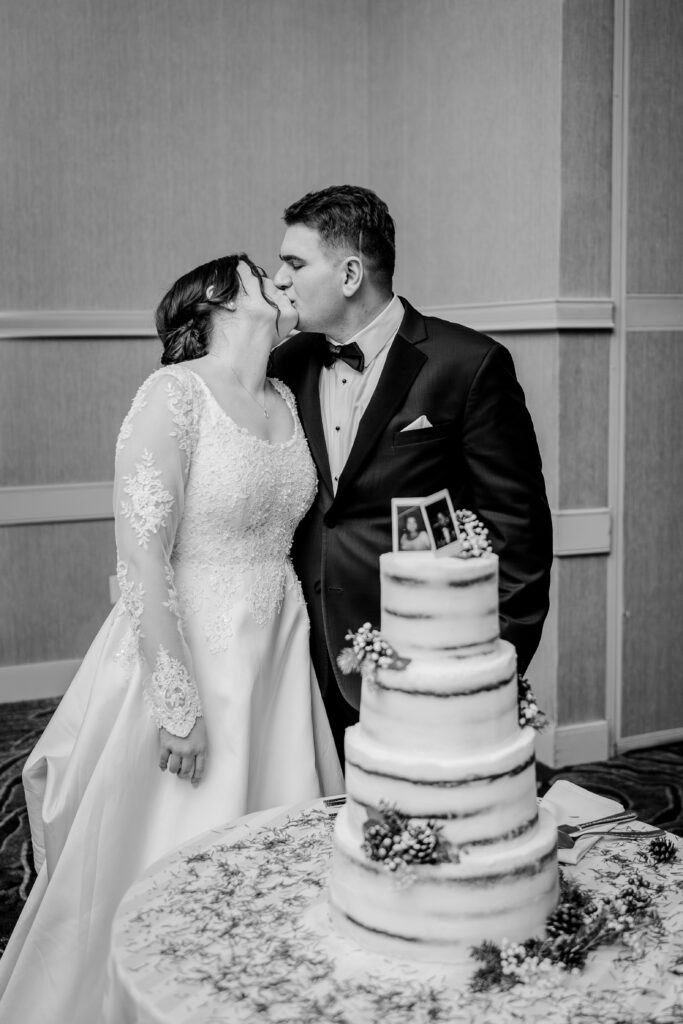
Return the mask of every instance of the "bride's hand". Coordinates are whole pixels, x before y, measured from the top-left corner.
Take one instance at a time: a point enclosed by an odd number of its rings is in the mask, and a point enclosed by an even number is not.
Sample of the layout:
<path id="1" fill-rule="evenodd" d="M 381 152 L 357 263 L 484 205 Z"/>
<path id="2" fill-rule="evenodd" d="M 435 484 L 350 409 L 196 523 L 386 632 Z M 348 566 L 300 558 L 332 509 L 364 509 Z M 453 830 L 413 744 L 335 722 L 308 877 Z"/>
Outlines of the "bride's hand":
<path id="1" fill-rule="evenodd" d="M 203 717 L 199 717 L 189 734 L 185 737 L 179 737 L 169 733 L 163 726 L 159 730 L 159 766 L 162 771 L 168 768 L 169 772 L 177 774 L 179 779 L 189 780 L 194 786 L 198 785 L 204 775 L 207 747 L 207 738 L 206 729 Z"/>

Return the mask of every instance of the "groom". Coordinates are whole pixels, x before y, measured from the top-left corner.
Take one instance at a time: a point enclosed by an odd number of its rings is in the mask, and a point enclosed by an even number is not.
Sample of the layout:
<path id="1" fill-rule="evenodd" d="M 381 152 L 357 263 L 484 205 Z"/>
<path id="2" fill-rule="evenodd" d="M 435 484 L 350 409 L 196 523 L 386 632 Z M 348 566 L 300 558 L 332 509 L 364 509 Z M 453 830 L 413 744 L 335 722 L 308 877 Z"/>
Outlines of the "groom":
<path id="1" fill-rule="evenodd" d="M 287 294 L 299 314 L 299 332 L 274 351 L 272 372 L 292 387 L 319 476 L 318 498 L 296 532 L 293 556 L 310 614 L 312 657 L 342 764 L 344 729 L 358 720 L 361 684 L 359 675 L 343 675 L 335 664 L 348 632 L 367 622 L 380 626 L 379 554 L 392 549 L 391 497 L 423 497 L 447 487 L 456 508 L 469 508 L 487 525 L 494 551 L 499 555 L 500 634 L 517 648 L 519 670 L 523 674 L 538 645 L 547 610 L 552 549 L 551 522 L 535 433 L 509 352 L 494 340 L 463 326 L 421 314 L 391 289 L 395 258 L 394 224 L 385 203 L 369 189 L 345 185 L 307 194 L 284 211 L 285 230 L 275 285 Z"/>

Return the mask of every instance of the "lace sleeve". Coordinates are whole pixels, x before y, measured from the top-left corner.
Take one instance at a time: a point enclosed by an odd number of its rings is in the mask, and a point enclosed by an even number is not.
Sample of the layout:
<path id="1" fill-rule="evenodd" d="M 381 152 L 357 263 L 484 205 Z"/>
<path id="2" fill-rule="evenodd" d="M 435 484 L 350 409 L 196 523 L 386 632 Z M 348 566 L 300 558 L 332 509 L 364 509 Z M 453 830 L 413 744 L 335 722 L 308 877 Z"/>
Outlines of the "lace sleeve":
<path id="1" fill-rule="evenodd" d="M 178 525 L 183 514 L 184 494 L 197 427 L 195 406 L 190 380 L 170 370 L 154 373 L 141 387 L 123 424 L 117 444 L 114 501 L 115 524 L 122 611 L 129 619 L 128 652 L 140 658 L 144 668 L 143 691 L 155 723 L 177 736 L 186 736 L 202 713 L 199 694 L 194 677 L 191 655 L 183 635 L 170 556 Z"/>

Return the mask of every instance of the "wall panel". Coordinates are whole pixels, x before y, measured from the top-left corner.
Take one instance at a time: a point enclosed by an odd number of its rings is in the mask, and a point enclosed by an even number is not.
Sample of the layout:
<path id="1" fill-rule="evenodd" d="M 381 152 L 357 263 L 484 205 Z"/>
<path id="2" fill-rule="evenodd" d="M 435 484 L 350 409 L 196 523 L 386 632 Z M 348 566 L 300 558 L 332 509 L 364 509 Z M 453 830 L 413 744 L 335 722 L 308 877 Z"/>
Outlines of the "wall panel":
<path id="1" fill-rule="evenodd" d="M 113 478 L 115 441 L 122 421 L 140 384 L 159 363 L 161 345 L 158 339 L 0 341 L 0 358 L 3 368 L 0 378 L 0 486 L 12 486 L 109 480 Z"/>
<path id="2" fill-rule="evenodd" d="M 581 334 L 577 332 L 563 335 L 560 340 L 559 432 L 562 442 L 559 454 L 559 507 L 564 508 L 603 507 L 608 506 L 608 446 L 610 383 L 610 333 Z"/>
<path id="3" fill-rule="evenodd" d="M 0 527 L 0 665 L 8 665 L 76 658 L 84 654 L 111 609 L 108 577 L 117 571 L 113 521 L 101 521 Z"/>
<path id="4" fill-rule="evenodd" d="M 560 294 L 564 296 L 579 295 L 606 295 L 610 294 L 611 231 L 612 123 L 611 125 L 614 13 L 614 0 L 570 0 L 563 5 L 562 113 Z"/>
<path id="5" fill-rule="evenodd" d="M 25 0 L 0 6 L 0 206 L 3 210 L 3 244 L 6 254 L 0 286 L 0 309 L 150 309 L 179 274 L 217 254 L 244 249 L 272 269 L 282 235 L 282 208 L 308 190 L 345 178 L 367 183 L 367 0 L 345 0 L 340 4 L 306 0 L 204 0 L 192 5 L 183 0 L 61 0 Z"/>
<path id="6" fill-rule="evenodd" d="M 553 332 L 515 333 L 507 335 L 495 335 L 512 353 L 518 379 L 525 393 L 526 403 L 531 415 L 539 444 L 548 498 L 552 507 L 557 507 L 558 489 L 557 467 L 559 440 L 558 430 L 559 426 L 558 403 L 553 399 L 549 401 L 548 396 L 557 396 L 558 380 L 558 334 Z"/>
<path id="7" fill-rule="evenodd" d="M 398 284 L 403 293 L 421 305 L 544 297 L 558 295 L 561 111 L 561 4 L 523 0 L 374 0 L 370 5 L 370 179 L 397 213 L 398 226 Z"/>
<path id="8" fill-rule="evenodd" d="M 603 557 L 583 557 L 579 556 L 556 561 L 553 570 L 557 580 L 557 597 L 559 613 L 557 691 L 557 721 L 563 725 L 599 720 L 605 718 L 605 638 L 607 603 L 606 562 Z"/>
<path id="9" fill-rule="evenodd" d="M 683 721 L 683 649 L 680 642 L 683 617 L 683 518 L 680 511 L 683 492 L 683 414 L 679 395 L 683 378 L 683 333 L 655 334 L 635 333 L 627 335 L 624 521 L 624 649 L 623 658 L 622 735 L 626 737 L 680 726 Z"/>
<path id="10" fill-rule="evenodd" d="M 630 70 L 629 103 L 627 292 L 647 294 L 680 293 L 683 289 L 683 129 L 683 6 L 679 0 L 630 0 Z"/>

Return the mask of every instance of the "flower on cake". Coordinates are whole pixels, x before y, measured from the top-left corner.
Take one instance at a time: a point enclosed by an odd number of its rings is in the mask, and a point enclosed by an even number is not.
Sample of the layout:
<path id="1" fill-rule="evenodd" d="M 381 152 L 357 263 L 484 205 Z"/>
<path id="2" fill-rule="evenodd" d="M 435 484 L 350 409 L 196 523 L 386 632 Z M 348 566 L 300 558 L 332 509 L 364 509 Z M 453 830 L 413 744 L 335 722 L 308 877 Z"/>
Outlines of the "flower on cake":
<path id="1" fill-rule="evenodd" d="M 548 725 L 548 719 L 545 713 L 539 708 L 528 680 L 518 674 L 517 680 L 518 686 L 518 718 L 520 727 L 530 726 L 539 732 Z"/>
<path id="2" fill-rule="evenodd" d="M 355 632 L 349 631 L 344 638 L 351 641 L 351 647 L 343 648 L 337 658 L 337 665 L 344 674 L 359 672 L 364 683 L 375 683 L 378 668 L 403 669 L 410 660 L 398 656 L 391 646 L 382 638 L 379 630 L 373 628 L 370 622 L 366 622 Z"/>
<path id="3" fill-rule="evenodd" d="M 488 534 L 488 530 L 472 511 L 465 509 L 458 509 L 455 513 L 455 519 L 459 535 L 460 547 L 456 557 L 463 558 L 480 557 L 488 553 L 492 553 L 492 547 Z"/>

